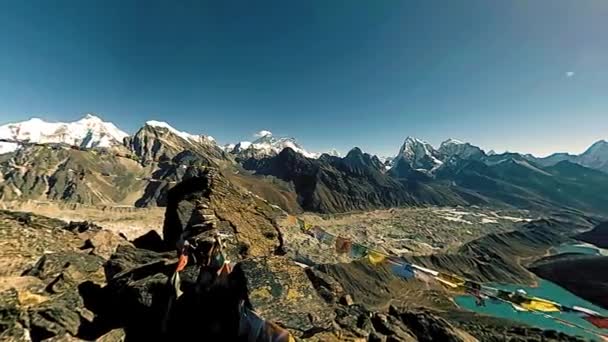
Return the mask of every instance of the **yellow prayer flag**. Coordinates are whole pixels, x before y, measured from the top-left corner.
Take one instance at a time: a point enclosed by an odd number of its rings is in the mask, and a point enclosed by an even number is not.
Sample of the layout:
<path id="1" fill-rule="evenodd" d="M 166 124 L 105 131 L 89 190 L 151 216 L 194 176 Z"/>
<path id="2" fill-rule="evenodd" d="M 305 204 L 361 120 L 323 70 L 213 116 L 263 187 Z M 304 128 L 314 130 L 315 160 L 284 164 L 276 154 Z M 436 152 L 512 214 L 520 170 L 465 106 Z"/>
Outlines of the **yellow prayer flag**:
<path id="1" fill-rule="evenodd" d="M 381 263 L 386 259 L 386 255 L 384 255 L 381 253 L 374 251 L 369 251 L 368 254 L 368 258 L 369 262 L 375 265 Z"/>
<path id="2" fill-rule="evenodd" d="M 440 271 L 437 277 L 438 279 L 439 280 L 446 283 L 450 283 L 455 285 L 454 287 L 462 286 L 465 284 L 465 280 L 455 275 L 448 274 L 441 272 Z"/>
<path id="3" fill-rule="evenodd" d="M 524 302 L 519 305 L 526 309 L 531 311 L 552 312 L 559 312 L 560 310 L 556 303 L 540 298 L 534 297 L 528 302 Z"/>

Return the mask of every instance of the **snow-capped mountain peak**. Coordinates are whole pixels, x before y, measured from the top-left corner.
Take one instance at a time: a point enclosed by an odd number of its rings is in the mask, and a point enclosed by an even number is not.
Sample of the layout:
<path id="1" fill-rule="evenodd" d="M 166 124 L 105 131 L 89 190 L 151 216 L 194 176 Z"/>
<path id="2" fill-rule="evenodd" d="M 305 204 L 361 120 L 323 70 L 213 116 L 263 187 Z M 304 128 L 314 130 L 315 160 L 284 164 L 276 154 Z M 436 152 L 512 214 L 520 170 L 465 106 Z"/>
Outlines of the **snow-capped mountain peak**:
<path id="1" fill-rule="evenodd" d="M 574 159 L 579 163 L 579 164 L 606 172 L 608 172 L 608 142 L 605 140 L 600 140 L 595 143 L 591 146 L 583 153 Z"/>
<path id="2" fill-rule="evenodd" d="M 443 142 L 442 142 L 441 146 L 446 145 L 462 145 L 466 143 L 459 140 L 451 138 L 449 138 L 449 139 Z"/>
<path id="3" fill-rule="evenodd" d="M 270 130 L 262 130 L 253 135 L 258 138 L 252 142 L 246 141 L 242 141 L 235 145 L 231 152 L 244 159 L 251 158 L 261 158 L 274 156 L 278 154 L 285 148 L 290 148 L 296 152 L 301 154 L 308 158 L 318 158 L 319 154 L 306 151 L 294 138 L 288 137 L 275 137 Z"/>
<path id="4" fill-rule="evenodd" d="M 163 129 L 167 129 L 170 132 L 185 140 L 189 141 L 198 142 L 215 142 L 215 140 L 212 136 L 198 135 L 191 134 L 187 132 L 181 131 L 175 128 L 166 122 L 154 120 L 150 120 L 145 123 L 146 126 L 155 127 Z"/>
<path id="5" fill-rule="evenodd" d="M 404 159 L 413 169 L 420 169 L 431 170 L 436 168 L 442 164 L 442 162 L 439 158 L 439 153 L 428 143 L 422 140 L 408 136 L 401 147 L 398 156 L 394 159 Z"/>
<path id="6" fill-rule="evenodd" d="M 441 157 L 444 161 L 456 156 L 463 159 L 480 159 L 486 155 L 482 149 L 467 142 L 463 142 L 455 139 L 449 139 L 443 142 L 442 142 L 438 150 Z"/>
<path id="7" fill-rule="evenodd" d="M 84 148 L 101 147 L 109 147 L 122 144 L 123 139 L 129 135 L 118 128 L 112 123 L 104 121 L 100 118 L 92 114 L 87 114 L 82 118 L 73 122 L 47 122 L 39 118 L 32 118 L 28 120 L 15 123 L 11 123 L 0 126 L 0 138 L 23 142 L 40 143 L 62 143 L 70 145 L 76 145 Z M 0 152 L 5 153 L 18 148 L 18 144 L 3 143 L 0 147 Z"/>

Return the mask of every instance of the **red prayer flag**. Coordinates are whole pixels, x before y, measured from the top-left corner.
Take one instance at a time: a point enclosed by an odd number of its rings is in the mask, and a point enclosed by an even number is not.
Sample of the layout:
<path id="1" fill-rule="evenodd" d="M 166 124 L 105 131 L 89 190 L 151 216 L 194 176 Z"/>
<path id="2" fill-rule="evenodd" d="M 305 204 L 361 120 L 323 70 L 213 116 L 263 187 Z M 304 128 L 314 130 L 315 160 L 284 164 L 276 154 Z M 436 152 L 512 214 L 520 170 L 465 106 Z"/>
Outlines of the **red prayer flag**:
<path id="1" fill-rule="evenodd" d="M 348 239 L 341 237 L 337 237 L 335 243 L 335 247 L 337 252 L 343 254 L 343 253 L 347 253 L 351 250 L 352 242 Z"/>
<path id="2" fill-rule="evenodd" d="M 592 316 L 587 316 L 583 318 L 588 321 L 595 326 L 602 329 L 608 329 L 608 317 Z"/>

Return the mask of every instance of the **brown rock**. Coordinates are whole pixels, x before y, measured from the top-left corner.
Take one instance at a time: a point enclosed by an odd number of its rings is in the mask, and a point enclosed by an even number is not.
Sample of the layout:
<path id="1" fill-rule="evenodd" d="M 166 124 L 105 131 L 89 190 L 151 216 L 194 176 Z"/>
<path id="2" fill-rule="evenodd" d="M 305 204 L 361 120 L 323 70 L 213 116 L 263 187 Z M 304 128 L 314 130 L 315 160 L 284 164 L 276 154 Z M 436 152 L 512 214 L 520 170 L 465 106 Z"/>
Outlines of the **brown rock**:
<path id="1" fill-rule="evenodd" d="M 115 329 L 111 331 L 98 338 L 96 341 L 99 342 L 121 342 L 125 341 L 126 337 L 125 332 L 123 329 Z"/>
<path id="2" fill-rule="evenodd" d="M 340 298 L 340 303 L 347 306 L 350 306 L 354 304 L 354 302 L 352 298 L 348 293 Z"/>
<path id="3" fill-rule="evenodd" d="M 257 311 L 265 318 L 283 325 L 299 333 L 311 329 L 329 329 L 332 324 L 332 320 L 335 315 L 333 311 L 318 295 L 308 279 L 303 269 L 284 257 L 275 256 L 268 258 L 254 258 L 242 262 L 238 267 L 242 269 L 246 279 L 249 292 L 249 300 L 253 307 Z"/>
<path id="4" fill-rule="evenodd" d="M 106 230 L 100 230 L 96 231 L 88 232 L 81 234 L 81 238 L 86 239 L 85 244 L 86 247 L 92 248 L 92 253 L 99 256 L 103 257 L 105 259 L 109 259 L 119 245 L 131 245 L 131 243 L 119 236 L 110 231 Z"/>

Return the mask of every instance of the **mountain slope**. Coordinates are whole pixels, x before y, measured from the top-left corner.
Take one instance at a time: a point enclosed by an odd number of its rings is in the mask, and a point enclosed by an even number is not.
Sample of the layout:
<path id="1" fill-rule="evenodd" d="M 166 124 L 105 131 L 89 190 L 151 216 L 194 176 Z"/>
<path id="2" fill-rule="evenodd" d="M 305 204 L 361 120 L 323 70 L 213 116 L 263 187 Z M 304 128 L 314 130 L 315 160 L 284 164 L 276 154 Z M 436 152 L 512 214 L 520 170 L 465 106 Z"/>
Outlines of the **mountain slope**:
<path id="1" fill-rule="evenodd" d="M 596 213 L 608 213 L 608 175 L 598 171 L 565 161 L 548 168 L 542 168 L 526 160 L 521 155 L 493 155 L 491 160 L 483 162 L 472 160 L 459 160 L 438 171 L 436 178 L 452 182 L 460 187 L 475 191 L 487 197 L 521 208 L 545 210 L 557 207 L 569 207 Z"/>
<path id="2" fill-rule="evenodd" d="M 203 158 L 207 165 L 218 166 L 226 162 L 230 162 L 230 158 L 215 142 L 213 138 L 204 136 L 190 134 L 178 131 L 166 123 L 155 121 L 149 121 L 134 135 L 125 139 L 125 144 L 143 163 L 154 161 L 165 160 L 169 160 L 176 156 L 183 151 L 190 151 Z"/>
<path id="3" fill-rule="evenodd" d="M 591 230 L 584 232 L 574 237 L 578 240 L 586 242 L 594 245 L 601 248 L 608 248 L 608 222 L 603 222 L 595 227 Z"/>
<path id="4" fill-rule="evenodd" d="M 594 144 L 582 154 L 576 158 L 576 163 L 580 164 L 584 166 L 602 171 L 608 173 L 608 142 L 604 140 L 600 140 Z"/>
<path id="5" fill-rule="evenodd" d="M 356 147 L 343 158 L 323 155 L 318 160 L 306 158 L 290 149 L 285 149 L 277 156 L 260 160 L 250 159 L 243 164 L 245 168 L 262 175 L 270 175 L 294 184 L 300 205 L 306 210 L 324 212 L 338 212 L 373 209 L 407 205 L 433 204 L 442 205 L 465 205 L 468 198 L 476 203 L 484 202 L 480 197 L 453 188 L 448 185 L 435 182 L 424 183 L 412 180 L 398 180 L 383 172 L 383 165 L 377 157 L 364 153 Z"/>
<path id="6" fill-rule="evenodd" d="M 0 200 L 30 199 L 45 200 L 56 200 L 86 204 L 132 204 L 141 193 L 146 182 L 141 180 L 149 171 L 136 162 L 127 158 L 118 158 L 111 154 L 105 153 L 95 153 L 70 149 L 53 149 L 37 146 L 20 149 L 10 154 L 4 155 L 0 159 Z"/>

